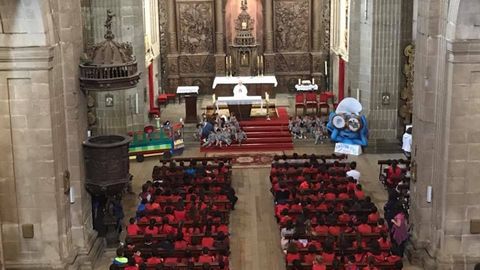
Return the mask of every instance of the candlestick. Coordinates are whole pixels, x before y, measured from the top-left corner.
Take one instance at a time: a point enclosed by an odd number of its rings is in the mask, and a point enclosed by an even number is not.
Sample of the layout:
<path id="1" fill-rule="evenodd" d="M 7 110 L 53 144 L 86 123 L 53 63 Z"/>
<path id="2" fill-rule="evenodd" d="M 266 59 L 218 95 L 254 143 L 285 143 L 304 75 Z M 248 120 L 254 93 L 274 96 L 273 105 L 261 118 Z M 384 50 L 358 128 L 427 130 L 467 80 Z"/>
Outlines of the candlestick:
<path id="1" fill-rule="evenodd" d="M 260 75 L 260 56 L 257 56 L 257 76 Z"/>
<path id="2" fill-rule="evenodd" d="M 232 57 L 230 54 L 229 59 L 229 64 L 230 72 L 230 76 L 232 76 Z"/>
<path id="3" fill-rule="evenodd" d="M 225 67 L 226 75 L 227 77 L 229 72 L 228 61 L 228 56 L 225 56 Z"/>
<path id="4" fill-rule="evenodd" d="M 261 74 L 263 77 L 264 71 L 264 62 L 263 60 L 264 56 L 262 55 L 261 54 L 260 59 Z"/>
<path id="5" fill-rule="evenodd" d="M 328 70 L 327 61 L 324 62 L 325 70 L 325 74 L 327 77 L 328 73 Z"/>
<path id="6" fill-rule="evenodd" d="M 301 85 L 301 79 L 299 77 L 298 81 L 298 85 Z"/>
<path id="7" fill-rule="evenodd" d="M 313 77 L 312 79 L 312 83 L 314 86 L 315 82 L 315 79 Z"/>

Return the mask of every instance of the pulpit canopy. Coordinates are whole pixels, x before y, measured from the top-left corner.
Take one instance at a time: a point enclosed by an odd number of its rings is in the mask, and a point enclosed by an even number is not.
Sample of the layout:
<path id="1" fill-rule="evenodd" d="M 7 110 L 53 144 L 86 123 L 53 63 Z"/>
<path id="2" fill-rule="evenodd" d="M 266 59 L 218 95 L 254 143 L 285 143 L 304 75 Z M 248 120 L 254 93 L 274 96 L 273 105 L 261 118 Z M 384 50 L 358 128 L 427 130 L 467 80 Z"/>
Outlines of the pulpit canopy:
<path id="1" fill-rule="evenodd" d="M 112 20 L 115 15 L 109 9 L 107 12 L 107 19 L 105 23 L 106 31 L 104 36 L 105 40 L 97 44 L 88 47 L 86 54 L 80 65 L 80 85 L 83 90 L 91 90 L 95 91 L 110 90 L 120 90 L 135 87 L 139 80 L 140 74 L 138 71 L 136 59 L 133 54 L 133 49 L 131 43 L 121 43 L 114 40 L 115 37 L 111 29 Z"/>

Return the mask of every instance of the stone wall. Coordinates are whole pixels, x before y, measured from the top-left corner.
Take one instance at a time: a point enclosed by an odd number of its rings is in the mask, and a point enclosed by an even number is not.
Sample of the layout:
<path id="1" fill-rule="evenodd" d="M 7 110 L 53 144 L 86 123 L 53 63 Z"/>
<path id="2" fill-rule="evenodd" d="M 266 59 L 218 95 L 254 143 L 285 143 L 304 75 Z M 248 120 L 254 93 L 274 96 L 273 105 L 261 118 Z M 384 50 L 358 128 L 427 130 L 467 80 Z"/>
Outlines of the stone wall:
<path id="1" fill-rule="evenodd" d="M 44 269 L 64 268 L 68 265 L 79 265 L 91 250 L 96 235 L 91 228 L 91 209 L 89 197 L 83 187 L 84 172 L 81 144 L 86 135 L 86 111 L 85 98 L 78 88 L 78 63 L 82 48 L 82 40 L 80 2 L 71 0 L 63 1 L 1 1 L 0 6 L 1 24 L 0 37 L 0 134 L 3 138 L 0 143 L 0 151 L 5 154 L 0 161 L 0 230 L 5 267 L 10 269 L 35 267 Z M 65 171 L 70 171 L 70 185 L 75 191 L 75 203 L 71 204 L 65 190 L 68 186 L 64 180 Z M 24 238 L 22 225 L 33 225 L 33 238 Z"/>
<path id="2" fill-rule="evenodd" d="M 412 1 L 403 0 L 396 1 L 380 0 L 378 1 L 351 1 L 349 21 L 349 34 L 348 61 L 346 65 L 345 96 L 359 97 L 369 122 L 369 139 L 371 144 L 381 141 L 396 143 L 397 139 L 403 130 L 398 123 L 398 107 L 399 93 L 404 84 L 401 69 L 403 62 L 402 54 L 404 46 L 411 38 L 411 11 L 413 6 Z M 385 104 L 381 101 L 385 93 L 389 96 L 389 104 Z M 333 78 L 338 78 L 338 69 L 334 66 Z M 335 58 L 333 63 L 339 61 Z"/>
<path id="3" fill-rule="evenodd" d="M 415 67 L 413 136 L 414 146 L 414 159 L 416 163 L 416 180 L 413 185 L 411 221 L 414 225 L 413 235 L 412 258 L 424 265 L 426 269 L 473 269 L 474 264 L 480 262 L 480 235 L 470 233 L 470 220 L 480 218 L 480 186 L 477 178 L 480 172 L 479 153 L 479 127 L 476 123 L 480 120 L 479 104 L 480 40 L 477 15 L 480 11 L 480 2 L 473 0 L 460 0 L 445 2 L 418 0 Z M 428 186 L 432 186 L 432 203 L 426 202 L 426 191 Z"/>

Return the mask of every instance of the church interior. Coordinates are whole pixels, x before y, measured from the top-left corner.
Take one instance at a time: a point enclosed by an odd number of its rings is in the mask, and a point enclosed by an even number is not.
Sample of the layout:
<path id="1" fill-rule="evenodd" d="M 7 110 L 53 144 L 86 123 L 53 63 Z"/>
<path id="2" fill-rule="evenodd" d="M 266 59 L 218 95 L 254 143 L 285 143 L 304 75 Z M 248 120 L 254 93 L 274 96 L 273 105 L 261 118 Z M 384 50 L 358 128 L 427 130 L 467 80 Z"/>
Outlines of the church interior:
<path id="1" fill-rule="evenodd" d="M 0 153 L 0 269 L 76 269 L 315 270 L 325 269 L 356 270 L 480 270 L 480 162 L 480 0 L 18 0 L 0 0 Z"/>

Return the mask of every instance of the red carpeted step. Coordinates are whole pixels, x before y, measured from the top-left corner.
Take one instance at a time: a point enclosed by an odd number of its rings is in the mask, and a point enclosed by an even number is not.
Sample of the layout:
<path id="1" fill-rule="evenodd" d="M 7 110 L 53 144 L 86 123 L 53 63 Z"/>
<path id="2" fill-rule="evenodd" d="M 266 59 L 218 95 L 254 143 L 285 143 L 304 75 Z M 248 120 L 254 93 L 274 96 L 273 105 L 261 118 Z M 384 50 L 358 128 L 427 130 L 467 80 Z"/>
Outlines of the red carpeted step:
<path id="1" fill-rule="evenodd" d="M 267 137 L 250 137 L 241 144 L 265 143 L 280 143 L 278 142 L 287 143 L 292 143 L 292 139 L 289 137 L 271 137 L 273 138 Z"/>
<path id="2" fill-rule="evenodd" d="M 240 121 L 240 126 L 244 127 L 247 126 L 288 126 L 288 121 L 279 120 L 277 121 Z"/>
<path id="3" fill-rule="evenodd" d="M 270 132 L 266 131 L 268 132 L 248 132 L 247 134 L 247 138 L 257 138 L 261 137 L 266 138 L 283 137 L 287 137 L 291 138 L 291 134 L 287 131 L 279 132 Z"/>
<path id="4" fill-rule="evenodd" d="M 275 132 L 288 131 L 288 126 L 243 126 L 242 130 L 243 129 L 248 134 L 250 132 Z"/>
<path id="5" fill-rule="evenodd" d="M 199 150 L 202 152 L 228 152 L 251 151 L 259 151 L 292 150 L 293 148 L 293 144 L 291 143 L 254 143 L 252 144 L 244 144 L 240 145 L 236 144 L 233 144 L 227 147 L 223 147 L 221 148 L 217 147 L 213 147 L 205 148 L 203 147 Z"/>

